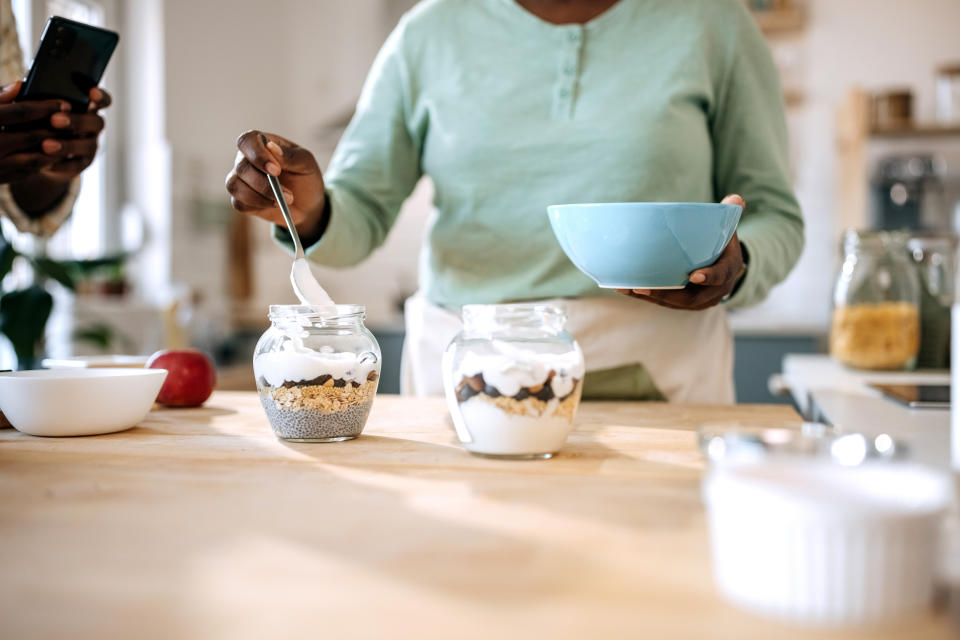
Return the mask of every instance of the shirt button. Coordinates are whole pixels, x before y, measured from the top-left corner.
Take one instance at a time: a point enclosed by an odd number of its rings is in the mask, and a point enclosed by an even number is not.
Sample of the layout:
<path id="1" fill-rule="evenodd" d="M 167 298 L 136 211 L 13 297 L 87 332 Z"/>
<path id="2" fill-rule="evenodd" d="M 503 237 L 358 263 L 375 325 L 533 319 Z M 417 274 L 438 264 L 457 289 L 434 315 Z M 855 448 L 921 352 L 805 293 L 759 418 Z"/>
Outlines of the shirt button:
<path id="1" fill-rule="evenodd" d="M 568 75 L 572 75 L 575 73 L 576 69 L 571 65 L 569 65 L 564 67 L 563 72 L 564 74 Z"/>
<path id="2" fill-rule="evenodd" d="M 569 33 L 568 34 L 568 39 L 571 43 L 575 43 L 579 41 L 580 37 L 579 33 L 575 32 L 571 32 Z"/>
<path id="3" fill-rule="evenodd" d="M 570 93 L 569 90 L 565 89 L 561 89 L 559 93 L 560 98 L 565 98 L 569 97 Z"/>

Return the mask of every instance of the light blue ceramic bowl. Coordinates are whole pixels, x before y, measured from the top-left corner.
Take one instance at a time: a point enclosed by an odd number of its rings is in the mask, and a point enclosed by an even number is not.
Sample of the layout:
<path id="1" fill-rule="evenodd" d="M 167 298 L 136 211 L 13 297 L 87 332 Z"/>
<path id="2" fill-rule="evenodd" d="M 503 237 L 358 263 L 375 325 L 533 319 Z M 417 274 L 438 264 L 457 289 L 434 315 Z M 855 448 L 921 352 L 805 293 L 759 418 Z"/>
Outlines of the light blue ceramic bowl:
<path id="1" fill-rule="evenodd" d="M 564 252 L 577 267 L 604 288 L 676 289 L 686 286 L 689 274 L 696 269 L 713 264 L 733 237 L 743 209 L 737 205 L 705 203 L 599 203 L 554 205 L 547 208 L 553 230 Z"/>

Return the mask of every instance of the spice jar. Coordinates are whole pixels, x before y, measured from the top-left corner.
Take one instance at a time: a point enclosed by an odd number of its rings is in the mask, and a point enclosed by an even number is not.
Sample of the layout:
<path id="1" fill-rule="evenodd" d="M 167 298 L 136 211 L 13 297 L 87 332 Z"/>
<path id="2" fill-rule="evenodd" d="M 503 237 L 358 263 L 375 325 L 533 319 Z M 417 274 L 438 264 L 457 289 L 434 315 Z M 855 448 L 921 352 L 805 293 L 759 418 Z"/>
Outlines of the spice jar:
<path id="1" fill-rule="evenodd" d="M 463 329 L 448 346 L 443 358 L 443 374 L 446 398 L 459 438 L 469 452 L 482 455 L 513 458 L 549 458 L 562 447 L 572 427 L 582 390 L 584 363 L 582 352 L 573 337 L 564 329 L 566 318 L 560 308 L 544 305 L 467 305 L 462 309 Z"/>
<path id="2" fill-rule="evenodd" d="M 917 272 L 919 285 L 920 335 L 919 350 L 916 367 L 944 369 L 949 367 L 950 357 L 951 316 L 954 286 L 955 255 L 958 243 L 955 235 L 951 233 L 928 232 L 912 235 L 908 242 L 908 248 Z"/>
<path id="3" fill-rule="evenodd" d="M 364 325 L 365 310 L 364 306 L 336 305 L 335 312 L 326 307 L 287 305 L 271 305 L 269 314 L 272 325 L 261 337 L 256 346 L 253 363 L 257 387 L 262 404 L 275 434 L 282 439 L 299 442 L 327 442 L 356 438 L 363 430 L 377 389 L 381 366 L 381 353 L 377 341 Z"/>
<path id="4" fill-rule="evenodd" d="M 914 367 L 919 347 L 919 287 L 916 272 L 907 253 L 906 237 L 901 233 L 848 231 L 844 239 L 844 261 L 835 287 L 829 351 L 836 360 L 853 367 L 867 369 L 901 369 Z"/>

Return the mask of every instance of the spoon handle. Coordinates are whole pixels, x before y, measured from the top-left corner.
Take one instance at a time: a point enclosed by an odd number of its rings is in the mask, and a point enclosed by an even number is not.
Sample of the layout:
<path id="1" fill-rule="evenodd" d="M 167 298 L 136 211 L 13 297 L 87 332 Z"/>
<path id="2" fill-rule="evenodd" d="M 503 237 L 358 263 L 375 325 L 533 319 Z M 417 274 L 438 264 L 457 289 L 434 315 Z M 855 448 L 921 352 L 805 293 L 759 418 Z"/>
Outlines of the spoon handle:
<path id="1" fill-rule="evenodd" d="M 277 177 L 269 174 L 267 174 L 268 181 L 279 206 L 293 241 L 295 249 L 295 258 L 304 258 L 305 254 L 289 209 L 280 184 Z"/>

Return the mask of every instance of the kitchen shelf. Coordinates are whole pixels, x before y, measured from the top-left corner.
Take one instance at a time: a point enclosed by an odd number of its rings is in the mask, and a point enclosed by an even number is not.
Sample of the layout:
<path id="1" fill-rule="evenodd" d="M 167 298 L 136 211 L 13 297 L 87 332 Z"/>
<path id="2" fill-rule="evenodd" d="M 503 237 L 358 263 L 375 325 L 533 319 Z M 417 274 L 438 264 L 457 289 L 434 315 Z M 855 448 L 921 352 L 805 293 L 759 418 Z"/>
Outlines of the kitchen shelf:
<path id="1" fill-rule="evenodd" d="M 796 7 L 790 7 L 788 8 L 774 9 L 754 11 L 752 13 L 760 28 L 765 34 L 778 34 L 799 31 L 805 26 L 806 20 L 805 13 L 800 9 Z"/>
<path id="2" fill-rule="evenodd" d="M 960 136 L 960 125 L 949 125 L 924 124 L 904 127 L 883 128 L 879 127 L 872 127 L 870 131 L 870 136 L 877 138 L 940 137 L 947 137 Z"/>

